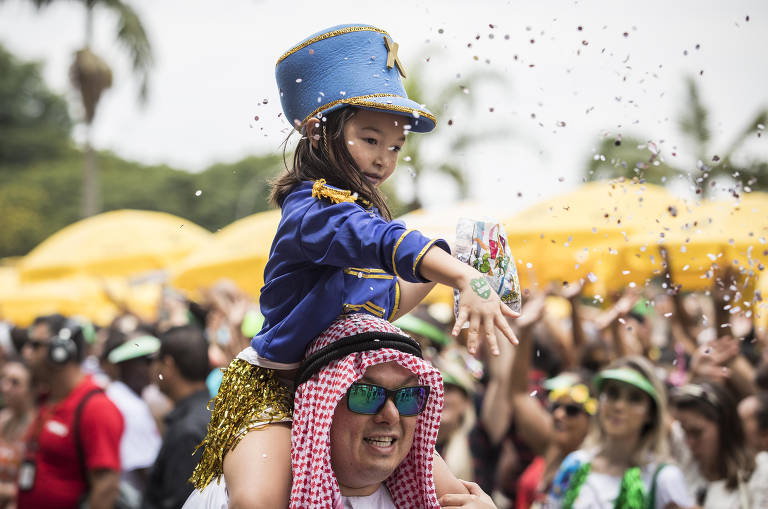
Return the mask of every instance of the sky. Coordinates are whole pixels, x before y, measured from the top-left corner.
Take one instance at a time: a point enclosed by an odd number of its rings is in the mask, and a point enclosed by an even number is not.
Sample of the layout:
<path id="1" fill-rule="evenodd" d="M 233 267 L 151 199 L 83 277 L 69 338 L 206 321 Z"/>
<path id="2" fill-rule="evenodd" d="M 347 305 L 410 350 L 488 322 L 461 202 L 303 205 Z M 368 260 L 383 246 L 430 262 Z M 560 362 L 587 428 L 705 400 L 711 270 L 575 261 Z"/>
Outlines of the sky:
<path id="1" fill-rule="evenodd" d="M 685 76 L 693 76 L 711 113 L 712 153 L 729 144 L 760 108 L 768 107 L 768 59 L 768 2 L 761 0 L 547 1 L 390 0 L 386 2 L 235 0 L 129 0 L 145 24 L 155 53 L 148 103 L 142 107 L 137 101 L 138 81 L 131 73 L 128 59 L 114 38 L 115 19 L 104 9 L 96 10 L 94 50 L 113 66 L 114 86 L 102 99 L 94 126 L 94 146 L 146 164 L 164 164 L 197 172 L 216 162 L 233 162 L 250 154 L 278 153 L 289 128 L 282 117 L 274 77 L 274 62 L 283 52 L 312 33 L 337 24 L 361 22 L 385 28 L 400 45 L 399 56 L 407 68 L 423 68 L 428 106 L 438 115 L 439 127 L 425 142 L 427 155 L 435 161 L 448 157 L 465 168 L 472 200 L 517 209 L 580 185 L 584 167 L 604 137 L 633 136 L 658 146 L 662 157 L 693 171 L 697 162 L 676 124 L 685 99 Z M 80 1 L 59 2 L 38 12 L 27 0 L 5 0 L 0 3 L 0 42 L 21 58 L 44 61 L 44 77 L 51 88 L 78 103 L 66 76 L 73 54 L 83 43 L 85 14 Z M 473 107 L 433 104 L 443 88 L 464 86 L 468 75 L 489 71 L 500 78 L 464 90 Z M 442 179 L 427 180 L 424 201 L 429 206 L 445 205 L 455 199 L 455 190 Z M 487 140 L 462 153 L 446 153 L 449 141 L 460 132 L 481 132 Z M 768 157 L 768 135 L 748 142 L 743 157 Z M 395 176 L 400 192 L 407 194 L 407 161 Z M 681 181 L 675 186 L 680 194 L 689 192 L 691 185 Z M 76 129 L 76 140 L 83 140 L 83 129 Z"/>

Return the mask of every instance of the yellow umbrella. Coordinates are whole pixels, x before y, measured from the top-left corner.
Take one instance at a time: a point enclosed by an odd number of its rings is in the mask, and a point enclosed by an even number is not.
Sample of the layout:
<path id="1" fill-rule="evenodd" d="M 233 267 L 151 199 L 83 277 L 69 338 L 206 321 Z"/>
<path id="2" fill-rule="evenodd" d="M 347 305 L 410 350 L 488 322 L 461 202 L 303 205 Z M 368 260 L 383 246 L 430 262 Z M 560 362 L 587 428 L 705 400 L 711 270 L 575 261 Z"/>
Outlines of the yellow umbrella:
<path id="1" fill-rule="evenodd" d="M 753 288 L 757 275 L 768 262 L 768 193 L 754 193 L 739 200 L 703 202 L 695 205 L 687 205 L 660 235 L 635 236 L 630 243 L 624 246 L 620 257 L 623 266 L 644 277 L 662 273 L 660 249 L 666 247 L 674 283 L 682 285 L 685 290 L 705 290 L 711 287 L 715 268 L 734 267 L 741 276 L 740 281 L 745 288 Z"/>
<path id="2" fill-rule="evenodd" d="M 156 283 L 146 283 L 139 285 L 132 285 L 125 279 L 100 280 L 96 278 L 82 275 L 72 277 L 26 283 L 17 281 L 11 288 L 7 288 L 0 292 L 0 317 L 20 326 L 28 326 L 38 316 L 55 313 L 60 313 L 67 316 L 78 316 L 83 317 L 99 325 L 107 325 L 122 311 L 115 301 L 125 304 L 130 309 L 149 321 L 154 320 L 161 293 L 160 285 Z"/>
<path id="3" fill-rule="evenodd" d="M 180 260 L 209 239 L 211 234 L 199 226 L 187 220 L 166 213 L 135 210 L 120 210 L 108 212 L 79 221 L 64 228 L 41 243 L 18 263 L 19 273 L 21 281 L 36 281 L 80 275 L 107 276 L 122 276 L 163 269 Z"/>
<path id="4" fill-rule="evenodd" d="M 522 287 L 540 286 L 552 281 L 572 283 L 582 279 L 586 282 L 585 292 L 599 293 L 636 283 L 618 256 L 623 246 L 631 242 L 632 237 L 657 236 L 675 220 L 676 211 L 685 207 L 681 201 L 668 193 L 663 187 L 626 181 L 588 183 L 573 191 L 538 203 L 504 222 L 513 255 L 518 261 L 518 267 Z"/>
<path id="5" fill-rule="evenodd" d="M 172 283 L 175 287 L 193 292 L 212 285 L 217 281 L 224 278 L 233 280 L 240 288 L 252 296 L 257 297 L 263 284 L 263 273 L 269 254 L 270 247 L 282 214 L 280 210 L 271 210 L 252 215 L 234 222 L 213 235 L 212 239 L 173 268 Z"/>
<path id="6" fill-rule="evenodd" d="M 768 193 L 753 193 L 745 195 L 740 200 L 724 201 L 712 201 L 704 204 L 697 213 L 697 224 L 683 234 L 679 235 L 670 242 L 672 252 L 683 252 L 687 254 L 686 262 L 690 265 L 690 271 L 696 274 L 706 274 L 714 263 L 720 266 L 731 265 L 747 277 L 754 279 L 756 274 L 768 263 L 768 199 Z"/>

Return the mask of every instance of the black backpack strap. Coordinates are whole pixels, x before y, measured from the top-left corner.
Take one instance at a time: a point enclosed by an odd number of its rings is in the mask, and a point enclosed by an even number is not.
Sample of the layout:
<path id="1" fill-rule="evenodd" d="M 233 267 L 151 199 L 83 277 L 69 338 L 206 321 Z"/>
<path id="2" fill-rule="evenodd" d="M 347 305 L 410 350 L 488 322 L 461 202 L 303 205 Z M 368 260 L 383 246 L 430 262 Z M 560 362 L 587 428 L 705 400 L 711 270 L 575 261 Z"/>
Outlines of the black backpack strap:
<path id="1" fill-rule="evenodd" d="M 85 405 L 91 397 L 99 393 L 104 393 L 103 389 L 99 388 L 94 388 L 88 392 L 82 397 L 75 410 L 74 416 L 73 427 L 72 429 L 81 473 L 85 482 L 90 490 L 90 485 L 87 474 L 87 470 L 84 452 L 82 447 L 82 443 L 80 431 L 80 422 Z"/>
<path id="2" fill-rule="evenodd" d="M 651 487 L 646 506 L 649 509 L 655 509 L 655 499 L 656 495 L 657 479 L 659 472 L 668 464 L 664 463 L 660 463 L 655 470 L 651 482 Z"/>

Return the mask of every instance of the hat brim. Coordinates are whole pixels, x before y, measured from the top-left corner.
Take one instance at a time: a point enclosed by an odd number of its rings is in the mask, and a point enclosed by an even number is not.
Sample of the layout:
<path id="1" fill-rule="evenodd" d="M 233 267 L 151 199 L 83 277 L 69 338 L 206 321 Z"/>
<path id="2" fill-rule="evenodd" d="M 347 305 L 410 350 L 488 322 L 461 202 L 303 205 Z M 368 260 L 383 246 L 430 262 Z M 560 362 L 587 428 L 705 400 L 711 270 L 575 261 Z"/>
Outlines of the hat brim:
<path id="1" fill-rule="evenodd" d="M 324 115 L 347 106 L 351 106 L 374 111 L 379 111 L 399 115 L 406 118 L 407 124 L 411 126 L 409 130 L 413 132 L 425 133 L 433 130 L 436 125 L 436 120 L 434 115 L 422 105 L 410 99 L 398 96 L 390 95 L 383 96 L 363 96 L 346 98 L 320 110 L 323 116 Z"/>
<path id="2" fill-rule="evenodd" d="M 594 384 L 598 392 L 601 392 L 605 381 L 609 380 L 621 382 L 631 385 L 641 390 L 647 394 L 655 401 L 657 405 L 660 403 L 659 396 L 653 385 L 642 375 L 633 369 L 621 367 L 622 368 L 607 369 L 600 372 L 594 379 Z"/>
<path id="3" fill-rule="evenodd" d="M 158 338 L 151 336 L 142 336 L 137 338 L 128 340 L 124 343 L 110 352 L 107 358 L 110 363 L 116 364 L 130 360 L 153 355 L 160 349 L 161 343 Z"/>

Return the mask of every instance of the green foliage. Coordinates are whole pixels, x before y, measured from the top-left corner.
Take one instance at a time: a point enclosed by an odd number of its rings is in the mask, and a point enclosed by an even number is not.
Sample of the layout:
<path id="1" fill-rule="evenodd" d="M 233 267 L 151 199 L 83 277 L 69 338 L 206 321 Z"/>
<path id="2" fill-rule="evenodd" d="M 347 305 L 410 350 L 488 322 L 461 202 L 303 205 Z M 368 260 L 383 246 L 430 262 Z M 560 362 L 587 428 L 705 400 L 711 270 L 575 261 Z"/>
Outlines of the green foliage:
<path id="1" fill-rule="evenodd" d="M 50 91 L 41 77 L 40 62 L 20 62 L 0 44 L 0 167 L 10 168 L 60 156 L 70 150 L 71 144 L 70 135 L 72 127 L 72 121 L 68 113 L 65 99 Z"/>
<path id="2" fill-rule="evenodd" d="M 661 161 L 648 143 L 632 137 L 623 137 L 622 139 L 604 138 L 598 148 L 596 153 L 586 166 L 586 181 L 597 181 L 620 177 L 631 179 L 638 178 L 654 184 L 665 185 L 673 177 L 679 174 L 679 170 Z"/>
<path id="3" fill-rule="evenodd" d="M 282 168 L 280 155 L 249 157 L 233 164 L 217 164 L 200 173 L 195 174 L 164 166 L 147 166 L 124 160 L 108 152 L 99 152 L 97 156 L 102 170 L 101 181 L 105 211 L 128 208 L 167 212 L 187 219 L 214 231 L 242 217 L 267 209 L 268 181 Z M 65 226 L 79 220 L 79 207 L 82 177 L 82 152 L 72 151 L 65 157 L 30 165 L 17 172 L 9 172 L 0 167 L 0 215 L 3 219 L 3 226 L 0 230 L 0 258 L 25 254 L 43 240 Z"/>
<path id="4" fill-rule="evenodd" d="M 755 113 L 753 117 L 719 155 L 711 152 L 712 135 L 708 125 L 709 111 L 702 101 L 695 80 L 688 78 L 686 82 L 687 95 L 685 104 L 679 115 L 678 123 L 693 150 L 693 154 L 698 163 L 696 168 L 683 168 L 675 165 L 674 154 L 661 154 L 648 142 L 643 142 L 636 138 L 625 137 L 621 140 L 603 139 L 596 156 L 586 163 L 584 176 L 588 180 L 599 180 L 619 177 L 636 178 L 652 183 L 664 185 L 674 176 L 685 176 L 694 182 L 700 195 L 706 197 L 718 184 L 723 185 L 723 177 L 734 183 L 728 190 L 736 196 L 743 191 L 768 191 L 768 161 L 753 160 L 734 162 L 741 148 L 750 138 L 762 136 L 768 117 L 768 111 L 764 108 Z"/>
<path id="5" fill-rule="evenodd" d="M 406 205 L 403 213 L 421 208 L 420 192 L 422 177 L 429 173 L 439 174 L 450 177 L 458 187 L 459 199 L 466 198 L 469 190 L 465 170 L 461 165 L 457 165 L 453 156 L 468 151 L 477 144 L 499 136 L 504 132 L 500 129 L 489 128 L 469 130 L 451 126 L 449 121 L 450 115 L 456 114 L 459 107 L 471 112 L 476 108 L 478 95 L 470 92 L 484 84 L 495 83 L 501 86 L 508 85 L 503 75 L 489 70 L 471 71 L 462 76 L 461 81 L 443 86 L 432 94 L 427 93 L 425 79 L 425 58 L 419 58 L 416 62 L 408 67 L 409 77 L 405 82 L 408 97 L 420 104 L 425 104 L 434 114 L 442 113 L 445 118 L 438 118 L 436 128 L 429 136 L 443 141 L 446 145 L 441 153 L 448 155 L 440 160 L 428 160 L 424 155 L 424 134 L 409 135 L 400 158 L 399 166 L 409 168 L 413 179 L 414 192 L 412 201 Z"/>

